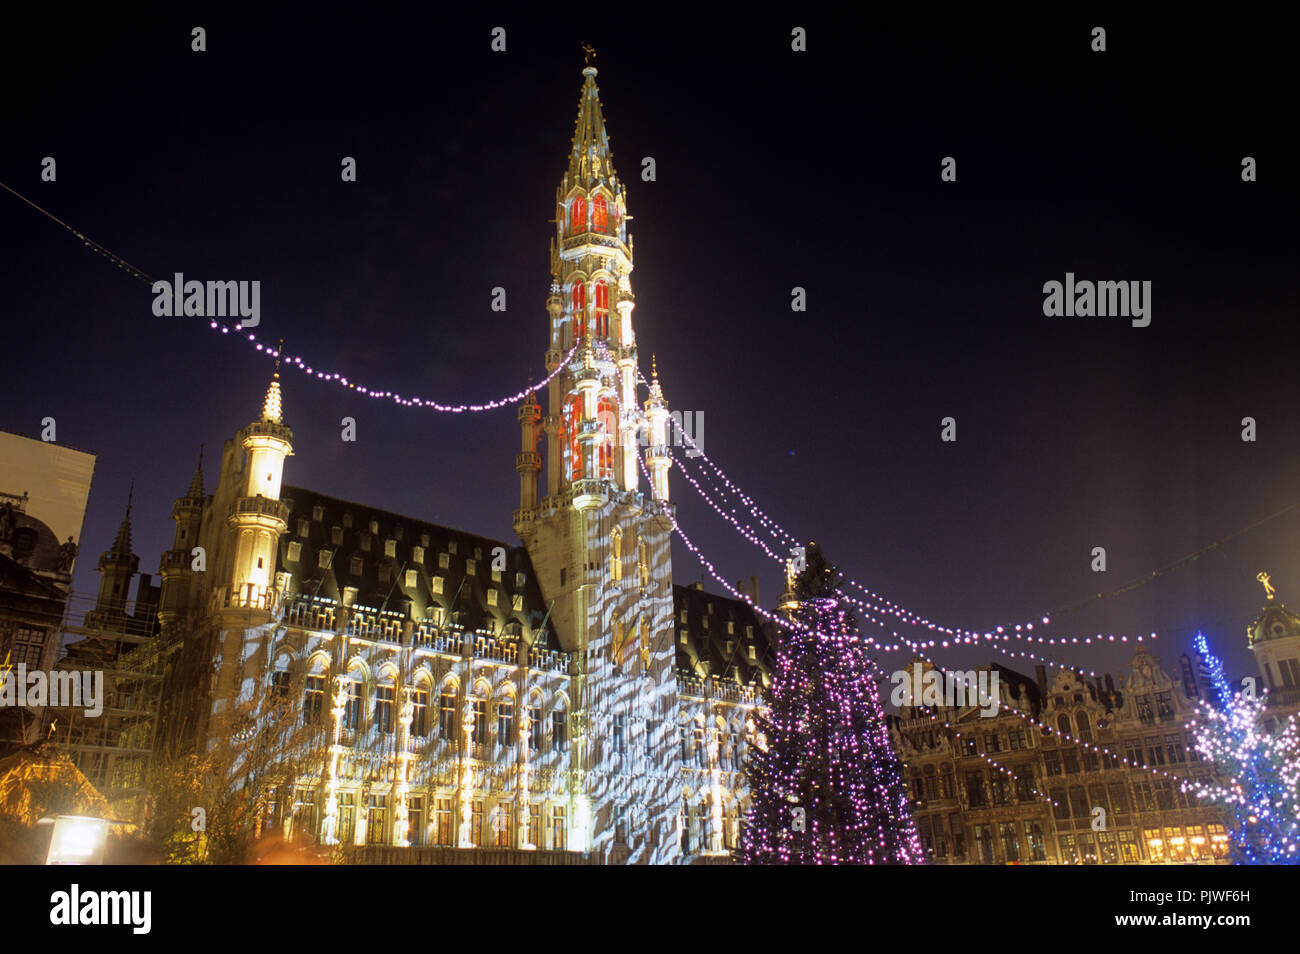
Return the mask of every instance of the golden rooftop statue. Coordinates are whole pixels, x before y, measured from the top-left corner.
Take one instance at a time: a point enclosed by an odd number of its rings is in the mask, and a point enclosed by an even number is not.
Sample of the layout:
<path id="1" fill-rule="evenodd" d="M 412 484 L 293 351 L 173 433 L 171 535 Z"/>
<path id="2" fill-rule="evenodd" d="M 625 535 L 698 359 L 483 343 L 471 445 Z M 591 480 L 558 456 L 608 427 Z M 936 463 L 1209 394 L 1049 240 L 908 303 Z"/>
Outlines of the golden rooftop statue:
<path id="1" fill-rule="evenodd" d="M 1275 590 L 1270 581 L 1270 575 L 1266 572 L 1261 571 L 1256 578 L 1264 586 L 1268 601 L 1274 600 Z"/>
<path id="2" fill-rule="evenodd" d="M 586 43 L 582 43 L 581 47 L 584 53 L 584 66 L 592 66 L 596 57 L 596 52 L 593 47 Z"/>

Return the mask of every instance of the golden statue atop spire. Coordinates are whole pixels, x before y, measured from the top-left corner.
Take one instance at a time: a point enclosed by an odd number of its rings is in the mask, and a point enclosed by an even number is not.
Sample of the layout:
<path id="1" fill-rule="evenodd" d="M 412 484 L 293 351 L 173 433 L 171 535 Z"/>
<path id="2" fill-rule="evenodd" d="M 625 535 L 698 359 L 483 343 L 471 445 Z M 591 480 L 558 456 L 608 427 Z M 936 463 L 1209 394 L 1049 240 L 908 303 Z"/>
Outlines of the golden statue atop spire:
<path id="1" fill-rule="evenodd" d="M 596 56 L 596 52 L 590 44 L 582 43 L 581 47 L 584 53 L 584 66 L 593 66 Z"/>
<path id="2" fill-rule="evenodd" d="M 1271 576 L 1266 572 L 1261 571 L 1256 578 L 1264 587 L 1268 600 L 1273 602 L 1275 594 L 1275 588 L 1270 584 Z"/>

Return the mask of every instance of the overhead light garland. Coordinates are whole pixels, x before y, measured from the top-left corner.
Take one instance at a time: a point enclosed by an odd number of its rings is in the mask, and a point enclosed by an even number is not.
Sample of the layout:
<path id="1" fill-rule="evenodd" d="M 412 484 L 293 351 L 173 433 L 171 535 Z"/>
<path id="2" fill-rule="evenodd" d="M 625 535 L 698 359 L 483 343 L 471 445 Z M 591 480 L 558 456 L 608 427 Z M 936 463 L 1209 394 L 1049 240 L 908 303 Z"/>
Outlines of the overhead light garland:
<path id="1" fill-rule="evenodd" d="M 708 465 L 730 493 L 751 513 L 779 546 L 797 546 L 797 539 L 766 513 L 709 458 L 675 419 L 669 418 L 679 438 L 692 452 L 684 455 L 674 455 L 680 473 L 712 509 L 747 540 L 761 549 L 773 561 L 783 565 L 788 558 L 777 553 L 759 537 L 752 524 L 742 523 L 735 515 L 736 507 L 724 508 L 688 469 L 687 463 L 697 458 Z M 863 611 L 886 613 L 910 625 L 923 627 L 971 645 L 1001 638 L 1036 642 L 1051 645 L 1089 645 L 1093 643 L 1130 642 L 1127 635 L 1111 635 L 1043 637 L 1032 635 L 1035 623 L 1031 621 L 997 627 L 985 632 L 945 626 L 935 623 L 880 595 L 857 581 L 846 579 L 845 585 L 861 590 L 874 604 L 843 594 L 844 598 Z M 1158 636 L 1154 632 L 1148 637 L 1134 636 L 1135 643 Z M 1045 615 L 1038 622 L 1044 625 L 1051 624 L 1051 616 Z M 638 378 L 642 385 L 650 385 L 638 368 Z M 714 484 L 714 493 L 721 497 L 723 492 Z"/>

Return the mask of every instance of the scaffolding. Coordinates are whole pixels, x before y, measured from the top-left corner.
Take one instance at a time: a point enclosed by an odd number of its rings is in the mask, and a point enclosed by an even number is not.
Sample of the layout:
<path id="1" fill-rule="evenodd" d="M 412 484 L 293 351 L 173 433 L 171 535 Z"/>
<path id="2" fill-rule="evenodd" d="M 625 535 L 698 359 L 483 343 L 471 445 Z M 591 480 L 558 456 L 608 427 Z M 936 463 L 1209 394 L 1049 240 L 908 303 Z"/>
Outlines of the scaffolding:
<path id="1" fill-rule="evenodd" d="M 62 650 L 53 667 L 53 673 L 72 673 L 77 680 L 90 676 L 92 686 L 100 679 L 101 694 L 94 707 L 83 697 L 81 706 L 69 705 L 70 699 L 51 697 L 43 715 L 47 738 L 57 743 L 86 777 L 108 800 L 118 818 L 139 823 L 145 820 L 147 773 L 155 742 L 165 662 L 159 643 L 156 604 L 127 601 L 105 610 L 88 597 L 71 594 L 65 611 Z M 92 714 L 101 705 L 102 711 Z"/>

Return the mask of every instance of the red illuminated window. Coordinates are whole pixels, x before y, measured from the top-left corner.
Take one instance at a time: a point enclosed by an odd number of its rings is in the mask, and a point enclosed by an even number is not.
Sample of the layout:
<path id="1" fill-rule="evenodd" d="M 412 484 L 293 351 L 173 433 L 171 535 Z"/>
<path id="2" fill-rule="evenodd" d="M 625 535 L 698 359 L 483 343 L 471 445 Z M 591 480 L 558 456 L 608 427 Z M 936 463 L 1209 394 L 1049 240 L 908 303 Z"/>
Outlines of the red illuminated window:
<path id="1" fill-rule="evenodd" d="M 601 431 L 598 446 L 598 478 L 613 479 L 612 435 L 616 428 L 617 419 L 614 402 L 609 397 L 602 397 L 598 404 L 598 417 L 601 427 Z"/>
<path id="2" fill-rule="evenodd" d="M 575 234 L 587 231 L 587 219 L 586 202 L 584 198 L 580 197 L 575 197 L 572 201 L 571 205 L 570 228 L 570 234 Z"/>
<path id="3" fill-rule="evenodd" d="M 597 195 L 592 203 L 593 223 L 593 230 L 602 233 L 607 231 L 607 206 L 605 198 L 601 195 Z"/>
<path id="4" fill-rule="evenodd" d="M 576 282 L 572 285 L 571 304 L 573 327 L 573 336 L 575 341 L 585 337 L 586 329 L 586 315 L 585 284 L 581 282 Z"/>
<path id="5" fill-rule="evenodd" d="M 595 334 L 599 337 L 608 337 L 609 293 L 608 285 L 603 281 L 598 281 L 595 286 Z"/>
<path id="6" fill-rule="evenodd" d="M 568 448 L 569 480 L 579 480 L 583 478 L 583 470 L 582 447 L 579 437 L 583 410 L 581 395 L 572 395 L 566 404 L 564 414 Z"/>

